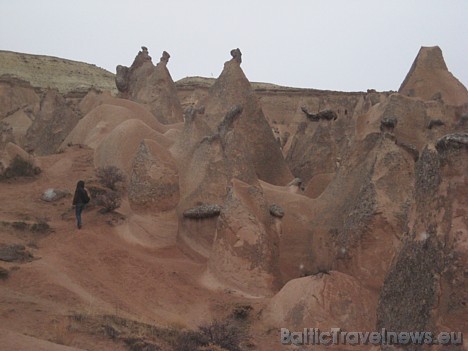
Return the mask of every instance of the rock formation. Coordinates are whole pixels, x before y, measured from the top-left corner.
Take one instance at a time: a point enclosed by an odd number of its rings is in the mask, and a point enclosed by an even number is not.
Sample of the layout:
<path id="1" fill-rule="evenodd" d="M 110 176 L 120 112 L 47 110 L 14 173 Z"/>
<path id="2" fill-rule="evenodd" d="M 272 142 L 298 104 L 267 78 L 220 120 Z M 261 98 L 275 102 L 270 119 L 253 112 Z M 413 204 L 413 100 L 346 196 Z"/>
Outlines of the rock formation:
<path id="1" fill-rule="evenodd" d="M 29 128 L 32 124 L 35 116 L 40 110 L 40 106 L 41 98 L 30 84 L 31 83 L 6 75 L 0 76 L 0 120 L 2 124 L 2 139 L 7 131 L 11 135 L 9 140 L 18 144 L 24 146 L 26 142 L 26 135 Z"/>
<path id="2" fill-rule="evenodd" d="M 261 187 L 250 185 L 238 180 L 234 179 L 228 193 L 219 219 L 216 226 L 216 233 L 208 264 L 208 271 L 222 283 L 227 286 L 248 294 L 256 296 L 270 295 L 280 287 L 279 263 L 278 261 L 279 253 L 278 249 L 279 235 L 275 228 L 273 219 L 266 202 Z"/>
<path id="3" fill-rule="evenodd" d="M 41 102 L 41 107 L 30 127 L 27 132 L 26 138 L 27 138 L 26 148 L 33 151 L 38 155 L 46 155 L 56 153 L 62 143 L 79 121 L 81 116 L 72 109 L 67 103 L 64 97 L 55 90 L 49 90 L 45 95 Z"/>
<path id="4" fill-rule="evenodd" d="M 117 126 L 126 121 L 132 119 L 138 119 L 150 127 L 155 130 L 163 130 L 159 128 L 158 122 L 154 118 L 149 112 L 143 113 L 137 109 L 128 108 L 120 105 L 116 99 L 111 99 L 104 103 L 99 105 L 93 109 L 80 120 L 72 131 L 68 135 L 60 147 L 62 149 L 71 144 L 85 145 L 92 148 L 97 148 L 104 138 L 114 130 Z"/>
<path id="5" fill-rule="evenodd" d="M 248 81 L 240 67 L 240 51 L 234 50 L 232 60 L 225 63 L 225 67 L 206 99 L 197 106 L 186 110 L 184 128 L 179 141 L 171 149 L 177 160 L 179 167 L 181 199 L 178 207 L 179 217 L 179 225 L 178 236 L 180 241 L 205 258 L 209 256 L 216 228 L 216 218 L 208 218 L 195 221 L 182 215 L 188 209 L 202 205 L 215 205 L 222 206 L 232 179 L 237 179 L 253 186 L 258 186 L 258 178 L 277 184 L 286 184 L 292 177 L 285 163 L 278 145 L 275 140 Z"/>
<path id="6" fill-rule="evenodd" d="M 238 179 L 248 184 L 258 185 L 258 180 L 253 165 L 246 156 L 246 141 L 243 134 L 239 132 L 235 126 L 239 113 L 238 109 L 234 108 L 228 112 L 220 124 L 216 134 L 206 136 L 200 141 L 194 141 L 190 146 L 190 137 L 184 137 L 188 134 L 196 138 L 203 131 L 210 131 L 198 115 L 194 120 L 186 118 L 185 127 L 180 139 L 182 143 L 178 147 L 184 146 L 185 152 L 178 156 L 179 173 L 181 198 L 178 208 L 179 216 L 179 223 L 178 236 L 179 240 L 204 257 L 208 257 L 212 246 L 215 233 L 217 219 L 213 217 L 206 217 L 198 221 L 183 215 L 188 210 L 201 205 L 213 205 L 222 206 L 225 200 L 228 188 L 233 178 Z"/>
<path id="7" fill-rule="evenodd" d="M 319 273 L 315 275 L 291 280 L 272 298 L 262 316 L 266 324 L 270 326 L 286 328 L 292 331 L 301 331 L 305 328 L 317 328 L 323 331 L 328 331 L 339 326 L 342 330 L 365 331 L 374 330 L 375 319 L 368 303 L 374 299 L 371 293 L 360 285 L 358 280 L 348 275 L 334 271 Z"/>
<path id="8" fill-rule="evenodd" d="M 414 97 L 418 97 L 424 100 L 435 100 L 442 99 L 447 105 L 461 105 L 468 102 L 468 91 L 449 71 L 444 60 L 441 49 L 437 46 L 432 47 L 421 47 L 418 54 L 411 67 L 405 79 L 399 88 L 399 92 L 403 95 Z"/>
<path id="9" fill-rule="evenodd" d="M 225 63 L 223 71 L 211 88 L 207 97 L 198 104 L 204 107 L 204 113 L 200 117 L 212 133 L 217 132 L 218 127 L 229 111 L 237 106 L 240 110 L 236 112 L 237 120 L 235 128 L 244 137 L 246 144 L 246 155 L 253 164 L 256 173 L 259 179 L 278 185 L 285 185 L 293 178 L 283 158 L 281 151 L 265 118 L 258 100 L 253 91 L 250 84 L 240 66 L 241 58 L 240 49 L 231 51 L 233 58 Z"/>
<path id="10" fill-rule="evenodd" d="M 468 330 L 468 325 L 462 316 L 466 314 L 467 282 L 465 277 L 468 253 L 465 243 L 468 226 L 466 219 L 466 200 L 468 196 L 466 184 L 468 152 L 468 138 L 466 134 L 448 135 L 438 141 L 436 150 L 430 147 L 425 148 L 416 166 L 415 193 L 415 201 L 409 214 L 410 227 L 404 238 L 400 249 L 387 273 L 380 296 L 377 317 L 377 327 L 383 327 L 397 331 L 408 330 Z"/>
<path id="11" fill-rule="evenodd" d="M 132 167 L 134 159 L 138 152 L 142 140 L 147 139 L 152 139 L 163 145 L 167 143 L 164 136 L 151 128 L 139 119 L 130 119 L 121 123 L 108 134 L 96 148 L 94 158 L 94 163 L 96 168 L 110 166 L 114 166 L 122 170 L 129 176 L 132 171 Z"/>
<path id="12" fill-rule="evenodd" d="M 100 189 L 91 181 L 97 167 L 115 166 L 125 172 L 128 182 L 119 210 L 103 215 L 90 206 L 86 226 L 77 236 L 52 238 L 28 246 L 43 257 L 18 271 L 8 265 L 5 301 L 17 308 L 24 306 L 15 296 L 17 290 L 48 301 L 52 287 L 65 302 L 106 301 L 103 311 L 114 309 L 115 300 L 131 315 L 173 323 L 173 315 L 196 327 L 206 318 L 236 316 L 236 322 L 251 326 L 252 339 L 267 350 L 274 349 L 268 342 L 281 326 L 296 331 L 312 327 L 324 330 L 334 327 L 349 331 L 393 330 L 468 331 L 466 299 L 467 234 L 468 110 L 466 91 L 448 71 L 438 48 L 422 48 L 399 92 L 369 91 L 352 93 L 290 88 L 248 81 L 241 68 L 242 52 L 235 48 L 218 79 L 186 79 L 179 87 L 178 96 L 166 66 L 170 56 L 164 52 L 158 65 L 154 66 L 147 49 L 143 47 L 130 68 L 119 66 L 116 81 L 121 98 L 93 89 L 86 94 L 65 94 L 46 88 L 33 88 L 29 83 L 9 76 L 0 78 L 0 213 L 0 244 L 25 244 L 31 239 L 18 228 L 33 228 L 32 220 L 46 213 L 58 237 L 70 228 L 73 212 L 64 212 L 65 197 L 53 203 L 39 200 L 62 188 L 64 196 L 78 177 L 91 180 L 87 185 L 94 193 Z M 23 179 L 1 176 L 15 158 L 37 167 L 44 165 L 42 176 Z M 92 261 L 83 276 L 84 257 Z M 0 318 L 1 322 L 15 316 L 13 312 Z M 255 315 L 244 317 L 253 308 Z M 158 344 L 157 349 L 172 349 Z M 36 201 L 27 201 L 35 193 Z M 75 144 L 85 147 L 66 147 Z"/>
<path id="13" fill-rule="evenodd" d="M 179 200 L 179 183 L 177 166 L 171 155 L 164 146 L 153 140 L 146 139 L 141 142 L 133 162 L 128 192 L 130 204 L 133 208 L 139 211 L 149 211 L 153 212 L 166 211 L 175 208 Z"/>
<path id="14" fill-rule="evenodd" d="M 166 124 L 181 122 L 183 113 L 182 108 L 178 99 L 176 87 L 167 68 L 170 55 L 164 51 L 159 63 L 155 67 L 146 47 L 142 47 L 130 68 L 123 66 L 117 66 L 116 84 L 119 91 L 119 95 L 124 98 L 129 99 L 147 106 L 151 112 L 161 123 Z"/>

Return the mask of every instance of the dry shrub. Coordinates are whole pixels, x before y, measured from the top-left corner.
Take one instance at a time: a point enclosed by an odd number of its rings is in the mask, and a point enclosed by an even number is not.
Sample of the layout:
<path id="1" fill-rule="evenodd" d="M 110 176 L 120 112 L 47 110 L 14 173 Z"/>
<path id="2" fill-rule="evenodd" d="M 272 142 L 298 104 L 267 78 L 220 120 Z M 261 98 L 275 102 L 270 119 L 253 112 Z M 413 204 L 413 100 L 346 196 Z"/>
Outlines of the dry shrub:
<path id="1" fill-rule="evenodd" d="M 117 183 L 126 183 L 126 177 L 122 170 L 114 166 L 107 166 L 105 167 L 101 167 L 96 170 L 96 175 L 100 184 L 112 190 L 117 191 Z"/>
<path id="2" fill-rule="evenodd" d="M 0 268 L 0 280 L 6 280 L 9 276 L 9 272 L 8 270 L 1 267 Z"/>
<path id="3" fill-rule="evenodd" d="M 39 220 L 35 223 L 31 225 L 31 231 L 35 233 L 41 233 L 39 234 L 47 233 L 52 229 L 45 219 L 37 219 Z"/>
<path id="4" fill-rule="evenodd" d="M 198 331 L 188 330 L 180 333 L 176 341 L 176 350 L 181 351 L 190 351 L 205 350 L 212 345 L 217 346 L 225 350 L 232 351 L 240 351 L 240 343 L 247 338 L 246 330 L 236 321 L 231 318 L 228 318 L 222 321 L 214 320 L 210 323 L 199 326 Z"/>
<path id="5" fill-rule="evenodd" d="M 98 205 L 103 207 L 103 212 L 111 212 L 120 207 L 121 203 L 121 198 L 120 194 L 116 191 L 111 190 L 102 194 L 97 197 L 96 201 Z"/>
<path id="6" fill-rule="evenodd" d="M 175 349 L 178 351 L 196 351 L 200 349 L 200 347 L 206 346 L 208 345 L 208 341 L 204 335 L 199 331 L 187 330 L 183 331 L 179 334 L 175 343 Z"/>
<path id="7" fill-rule="evenodd" d="M 23 231 L 27 229 L 28 229 L 28 224 L 26 222 L 22 221 L 16 221 L 12 223 L 12 227 L 17 230 Z"/>
<path id="8" fill-rule="evenodd" d="M 6 168 L 0 178 L 8 179 L 18 177 L 32 177 L 41 173 L 41 169 L 39 167 L 35 167 L 32 163 L 18 156 L 14 156 L 16 157 L 11 161 L 10 165 Z"/>
<path id="9" fill-rule="evenodd" d="M 120 207 L 121 203 L 121 194 L 119 184 L 124 184 L 126 181 L 126 177 L 123 171 L 118 168 L 114 166 L 107 166 L 105 167 L 101 167 L 96 170 L 96 175 L 100 184 L 107 189 L 101 189 L 96 197 L 96 204 L 103 207 L 102 212 L 104 213 L 111 212 Z"/>

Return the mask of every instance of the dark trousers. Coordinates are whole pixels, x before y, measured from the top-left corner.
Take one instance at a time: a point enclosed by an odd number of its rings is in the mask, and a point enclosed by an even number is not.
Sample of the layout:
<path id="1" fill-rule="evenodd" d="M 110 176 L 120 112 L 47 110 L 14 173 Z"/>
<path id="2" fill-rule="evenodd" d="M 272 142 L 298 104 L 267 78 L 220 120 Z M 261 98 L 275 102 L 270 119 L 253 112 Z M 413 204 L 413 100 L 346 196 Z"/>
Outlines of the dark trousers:
<path id="1" fill-rule="evenodd" d="M 77 224 L 78 228 L 81 228 L 82 225 L 81 214 L 85 206 L 85 204 L 78 204 L 76 205 L 75 206 L 75 216 L 76 214 Z"/>

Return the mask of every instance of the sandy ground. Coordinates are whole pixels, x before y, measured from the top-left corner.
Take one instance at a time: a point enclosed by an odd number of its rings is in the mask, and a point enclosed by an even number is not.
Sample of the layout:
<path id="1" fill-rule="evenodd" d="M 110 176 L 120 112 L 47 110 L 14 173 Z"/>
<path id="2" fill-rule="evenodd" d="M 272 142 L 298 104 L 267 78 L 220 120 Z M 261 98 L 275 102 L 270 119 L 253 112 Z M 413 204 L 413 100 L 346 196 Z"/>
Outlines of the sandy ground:
<path id="1" fill-rule="evenodd" d="M 260 299 L 248 299 L 229 291 L 208 287 L 204 278 L 207 263 L 192 260 L 181 252 L 174 243 L 178 227 L 174 212 L 151 215 L 133 215 L 125 202 L 118 213 L 103 215 L 96 209 L 86 209 L 83 214 L 84 227 L 79 231 L 75 225 L 70 196 L 52 203 L 42 201 L 39 196 L 48 188 L 67 189 L 72 192 L 78 179 L 88 179 L 93 176 L 92 149 L 70 148 L 65 153 L 39 158 L 43 171 L 37 179 L 19 179 L 0 183 L 0 244 L 23 244 L 35 256 L 31 262 L 19 263 L 0 262 L 0 266 L 11 271 L 8 279 L 0 281 L 0 350 L 125 350 L 122 344 L 111 340 L 107 337 L 72 329 L 69 319 L 79 315 L 95 316 L 110 315 L 163 327 L 182 328 L 196 328 L 199 324 L 227 315 L 237 303 L 251 304 L 257 314 L 265 302 Z M 34 223 L 45 219 L 53 231 L 47 235 L 12 228 L 12 222 Z"/>

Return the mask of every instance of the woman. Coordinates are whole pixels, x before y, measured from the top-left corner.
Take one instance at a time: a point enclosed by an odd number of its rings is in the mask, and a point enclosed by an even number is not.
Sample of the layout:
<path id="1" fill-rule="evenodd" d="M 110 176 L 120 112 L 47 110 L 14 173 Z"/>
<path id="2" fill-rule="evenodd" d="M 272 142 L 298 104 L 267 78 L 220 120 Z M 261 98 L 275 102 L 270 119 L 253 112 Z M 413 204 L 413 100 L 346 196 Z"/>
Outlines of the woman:
<path id="1" fill-rule="evenodd" d="M 87 192 L 84 187 L 85 183 L 81 180 L 79 181 L 78 181 L 74 195 L 73 202 L 73 206 L 75 206 L 75 212 L 77 221 L 77 225 L 78 229 L 81 229 L 82 225 L 81 216 L 82 211 L 85 206 L 90 200 L 90 199 Z"/>

